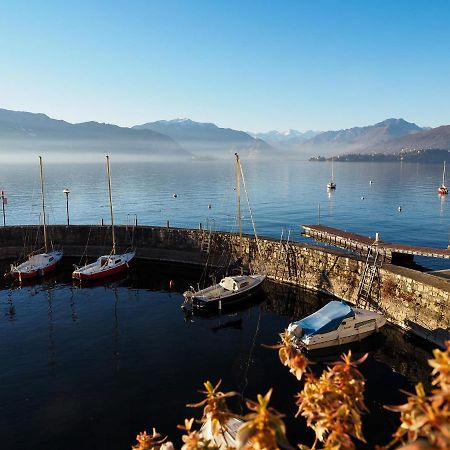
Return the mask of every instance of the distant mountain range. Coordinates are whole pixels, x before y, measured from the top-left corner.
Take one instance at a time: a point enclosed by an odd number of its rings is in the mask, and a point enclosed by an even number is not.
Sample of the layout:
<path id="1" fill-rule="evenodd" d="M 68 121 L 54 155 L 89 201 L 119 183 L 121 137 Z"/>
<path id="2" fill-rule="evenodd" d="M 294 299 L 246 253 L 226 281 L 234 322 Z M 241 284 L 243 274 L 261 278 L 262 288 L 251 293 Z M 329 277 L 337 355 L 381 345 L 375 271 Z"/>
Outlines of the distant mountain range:
<path id="1" fill-rule="evenodd" d="M 290 129 L 287 131 L 282 132 L 274 130 L 262 133 L 249 133 L 252 137 L 263 140 L 276 148 L 287 151 L 291 153 L 298 152 L 302 143 L 312 138 L 321 133 L 320 131 L 315 131 L 309 130 L 305 132 L 301 132 L 297 130 Z"/>
<path id="2" fill-rule="evenodd" d="M 9 152 L 57 152 L 70 154 L 83 153 L 117 154 L 126 153 L 162 159 L 171 158 L 188 158 L 192 156 L 176 142 L 168 136 L 149 130 L 140 131 L 108 124 L 92 122 L 73 124 L 60 120 L 51 119 L 46 115 L 0 109 L 0 153 Z"/>
<path id="3" fill-rule="evenodd" d="M 416 150 L 430 149 L 435 150 L 450 150 L 450 125 L 441 126 L 436 128 L 423 128 L 402 119 L 388 119 L 371 126 L 350 128 L 344 130 L 320 132 L 314 131 L 303 132 L 292 130 L 286 132 L 272 131 L 265 133 L 248 133 L 228 128 L 221 128 L 212 123 L 201 123 L 186 119 L 164 120 L 137 125 L 131 128 L 96 122 L 73 124 L 60 120 L 53 119 L 44 114 L 21 112 L 0 109 L 0 154 L 5 155 L 8 151 L 12 154 L 47 152 L 75 155 L 82 153 L 107 153 L 125 155 L 136 155 L 162 159 L 229 159 L 236 151 L 244 158 L 265 158 L 277 156 L 285 158 L 296 158 L 305 159 L 312 156 L 362 155 L 356 159 L 365 159 L 364 155 L 380 154 L 389 155 Z"/>
<path id="4" fill-rule="evenodd" d="M 371 126 L 361 127 L 356 127 L 348 129 L 335 131 L 329 131 L 322 133 L 303 143 L 300 150 L 305 153 L 328 156 L 342 154 L 384 152 L 388 152 L 397 147 L 392 143 L 397 139 L 406 136 L 412 137 L 424 130 L 414 123 L 410 123 L 402 119 L 388 119 L 384 121 Z"/>
<path id="5" fill-rule="evenodd" d="M 265 141 L 255 138 L 244 132 L 235 130 L 228 128 L 221 128 L 212 123 L 203 123 L 195 122 L 189 119 L 177 119 L 168 121 L 164 120 L 147 123 L 133 127 L 134 130 L 151 130 L 169 136 L 177 142 L 185 149 L 198 157 L 205 158 L 227 158 L 237 152 L 242 156 L 248 158 L 268 157 L 276 155 L 275 149 Z"/>

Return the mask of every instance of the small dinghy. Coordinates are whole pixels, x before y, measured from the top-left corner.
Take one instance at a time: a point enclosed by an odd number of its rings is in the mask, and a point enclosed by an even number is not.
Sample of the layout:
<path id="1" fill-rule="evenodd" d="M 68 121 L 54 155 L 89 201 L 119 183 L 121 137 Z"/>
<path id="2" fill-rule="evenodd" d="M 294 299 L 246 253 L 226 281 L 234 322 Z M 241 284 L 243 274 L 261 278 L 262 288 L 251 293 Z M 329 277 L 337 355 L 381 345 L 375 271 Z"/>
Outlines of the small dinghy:
<path id="1" fill-rule="evenodd" d="M 288 327 L 287 331 L 294 339 L 299 348 L 303 348 L 309 351 L 312 350 L 336 346 L 358 341 L 377 331 L 386 324 L 386 318 L 380 313 L 363 309 L 352 307 L 341 301 L 330 301 L 329 303 L 316 312 L 298 321 L 291 323 Z"/>

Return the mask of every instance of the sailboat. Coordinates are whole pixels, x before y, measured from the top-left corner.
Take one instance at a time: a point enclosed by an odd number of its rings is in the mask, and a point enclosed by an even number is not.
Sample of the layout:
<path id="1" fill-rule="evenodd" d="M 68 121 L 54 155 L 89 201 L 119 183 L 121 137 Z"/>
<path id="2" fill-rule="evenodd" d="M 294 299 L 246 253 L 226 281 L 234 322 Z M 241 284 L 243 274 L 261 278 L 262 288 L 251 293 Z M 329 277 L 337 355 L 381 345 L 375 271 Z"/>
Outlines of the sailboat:
<path id="1" fill-rule="evenodd" d="M 55 250 L 49 251 L 49 242 L 47 230 L 45 206 L 44 181 L 42 157 L 39 156 L 42 204 L 43 231 L 44 243 L 44 253 L 30 254 L 28 260 L 18 265 L 11 264 L 10 271 L 5 274 L 5 276 L 11 276 L 20 281 L 27 279 L 45 275 L 46 274 L 54 269 L 63 256 L 63 251 L 59 250 Z"/>
<path id="2" fill-rule="evenodd" d="M 334 158 L 332 158 L 332 168 L 331 181 L 327 183 L 327 189 L 330 190 L 336 189 L 336 183 L 334 181 Z"/>
<path id="3" fill-rule="evenodd" d="M 112 240 L 112 248 L 110 254 L 101 256 L 94 262 L 81 267 L 76 267 L 72 274 L 72 278 L 82 280 L 91 280 L 103 278 L 116 274 L 125 270 L 129 267 L 129 262 L 135 257 L 135 251 L 132 251 L 121 254 L 116 254 L 116 247 L 114 223 L 112 199 L 111 172 L 109 156 L 106 156 L 106 161 L 108 181 L 110 214 L 111 218 Z"/>
<path id="4" fill-rule="evenodd" d="M 441 186 L 438 189 L 438 193 L 442 195 L 446 195 L 449 193 L 449 189 L 448 188 L 445 184 L 445 174 L 446 162 L 444 161 L 443 171 L 442 182 Z"/>
<path id="5" fill-rule="evenodd" d="M 195 291 L 193 289 L 186 291 L 183 295 L 185 299 L 185 304 L 190 304 L 193 309 L 205 309 L 216 308 L 220 309 L 250 296 L 261 286 L 266 277 L 266 273 L 256 273 L 258 274 L 227 276 L 223 277 L 220 282 L 201 290 Z M 239 239 L 240 257 L 242 254 L 242 220 L 240 204 L 240 187 L 241 177 L 245 188 L 245 181 L 238 153 L 235 153 L 236 159 L 236 182 L 237 204 L 237 216 L 239 227 Z M 256 241 L 258 243 L 255 226 L 250 208 L 249 207 Z"/>

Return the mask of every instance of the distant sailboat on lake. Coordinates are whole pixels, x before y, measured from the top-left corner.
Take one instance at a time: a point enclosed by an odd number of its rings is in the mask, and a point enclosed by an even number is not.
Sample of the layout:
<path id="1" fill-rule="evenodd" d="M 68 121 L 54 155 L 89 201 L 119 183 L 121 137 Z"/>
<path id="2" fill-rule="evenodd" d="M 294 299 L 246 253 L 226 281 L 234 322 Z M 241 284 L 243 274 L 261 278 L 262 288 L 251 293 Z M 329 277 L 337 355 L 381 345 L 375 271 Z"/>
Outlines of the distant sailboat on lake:
<path id="1" fill-rule="evenodd" d="M 445 183 L 445 175 L 446 163 L 444 160 L 443 172 L 442 179 L 442 183 L 439 187 L 438 189 L 438 193 L 442 195 L 447 195 L 449 191 L 448 188 Z"/>
<path id="2" fill-rule="evenodd" d="M 332 167 L 331 177 L 331 181 L 327 183 L 327 188 L 328 190 L 332 190 L 336 189 L 336 184 L 334 181 L 334 158 L 332 158 L 331 163 L 332 161 L 331 169 Z"/>

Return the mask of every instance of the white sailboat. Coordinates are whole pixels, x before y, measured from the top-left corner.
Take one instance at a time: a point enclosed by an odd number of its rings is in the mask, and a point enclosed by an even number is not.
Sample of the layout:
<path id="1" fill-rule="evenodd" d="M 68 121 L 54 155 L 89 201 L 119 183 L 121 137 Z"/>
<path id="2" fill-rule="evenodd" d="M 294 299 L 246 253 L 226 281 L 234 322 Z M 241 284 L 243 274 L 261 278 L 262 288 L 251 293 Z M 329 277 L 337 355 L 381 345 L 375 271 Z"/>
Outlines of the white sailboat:
<path id="1" fill-rule="evenodd" d="M 110 254 L 101 256 L 94 262 L 81 267 L 76 267 L 72 274 L 72 278 L 82 280 L 93 280 L 107 277 L 116 274 L 125 270 L 129 267 L 129 262 L 135 257 L 135 251 L 132 251 L 121 254 L 116 254 L 116 247 L 114 223 L 112 199 L 111 173 L 109 156 L 106 156 L 106 161 L 108 181 L 110 214 L 111 218 L 112 240 L 112 249 Z"/>
<path id="2" fill-rule="evenodd" d="M 332 158 L 332 162 L 331 166 L 332 170 L 331 177 L 331 181 L 327 183 L 327 189 L 330 190 L 336 189 L 336 184 L 334 181 L 334 158 Z"/>
<path id="3" fill-rule="evenodd" d="M 294 337 L 294 341 L 299 348 L 304 348 L 309 351 L 324 348 L 332 347 L 358 341 L 368 336 L 377 331 L 386 324 L 386 318 L 380 313 L 363 309 L 352 307 L 341 301 L 330 301 L 329 303 L 314 313 L 298 321 L 293 322 L 289 325 L 287 330 L 290 335 Z"/>
<path id="4" fill-rule="evenodd" d="M 266 277 L 266 273 L 256 273 L 258 274 L 226 276 L 218 283 L 198 291 L 191 290 L 184 292 L 185 303 L 190 304 L 195 309 L 205 309 L 216 308 L 220 309 L 250 296 L 261 286 Z M 245 181 L 238 153 L 235 153 L 236 159 L 236 183 L 237 205 L 237 216 L 239 227 L 239 235 L 240 257 L 242 254 L 242 220 L 240 202 L 240 190 L 241 176 L 245 190 Z M 252 223 L 258 250 L 259 248 L 255 226 L 252 213 L 249 206 Z"/>
<path id="5" fill-rule="evenodd" d="M 445 176 L 446 162 L 444 161 L 443 171 L 442 182 L 441 186 L 438 189 L 438 193 L 442 195 L 447 195 L 449 192 L 449 190 L 445 183 Z"/>
<path id="6" fill-rule="evenodd" d="M 44 179 L 42 157 L 39 155 L 40 175 L 41 186 L 42 206 L 43 229 L 44 245 L 44 253 L 30 254 L 28 260 L 18 265 L 11 264 L 10 271 L 5 274 L 5 276 L 11 276 L 20 281 L 44 275 L 53 270 L 56 266 L 63 256 L 63 251 L 59 250 L 55 250 L 49 251 L 49 241 L 47 231 L 44 188 Z"/>

